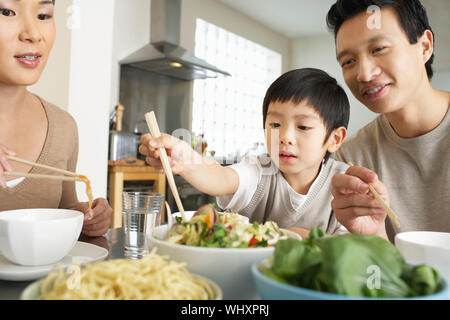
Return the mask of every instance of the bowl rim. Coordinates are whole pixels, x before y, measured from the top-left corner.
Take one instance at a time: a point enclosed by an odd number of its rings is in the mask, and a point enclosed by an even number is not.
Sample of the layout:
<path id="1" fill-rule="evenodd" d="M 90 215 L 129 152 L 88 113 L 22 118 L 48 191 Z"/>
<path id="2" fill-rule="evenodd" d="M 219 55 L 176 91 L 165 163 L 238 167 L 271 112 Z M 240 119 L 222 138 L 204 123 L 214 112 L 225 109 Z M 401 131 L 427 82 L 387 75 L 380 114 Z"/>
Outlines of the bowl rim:
<path id="1" fill-rule="evenodd" d="M 42 284 L 45 279 L 45 277 L 32 282 L 27 285 L 22 291 L 20 295 L 20 300 L 40 300 L 40 294 L 37 294 L 31 298 L 30 295 L 35 293 L 36 290 L 40 290 Z M 214 281 L 208 278 L 195 273 L 189 272 L 193 277 L 199 280 L 205 281 L 211 288 L 215 295 L 215 299 L 207 299 L 210 300 L 223 300 L 223 292 L 220 286 Z"/>
<path id="2" fill-rule="evenodd" d="M 27 209 L 18 209 L 12 210 L 0 211 L 0 221 L 15 221 L 15 222 L 19 221 L 26 222 L 44 222 L 60 220 L 75 219 L 85 215 L 80 211 L 72 209 L 47 208 L 29 208 Z M 61 216 L 57 219 L 35 220 L 28 220 L 14 219 L 20 217 L 22 213 L 33 212 L 40 213 L 47 213 L 51 215 L 55 215 L 65 213 L 71 214 L 67 216 Z M 29 213 L 32 214 L 34 213 Z"/>
<path id="3" fill-rule="evenodd" d="M 304 291 L 310 295 L 312 299 L 316 298 L 320 295 L 326 299 L 341 300 L 410 300 L 419 300 L 425 297 L 428 299 L 432 299 L 437 295 L 447 291 L 447 295 L 450 294 L 450 289 L 448 284 L 446 280 L 442 277 L 441 278 L 443 285 L 442 289 L 430 295 L 420 296 L 414 297 L 392 298 L 383 298 L 367 297 L 351 296 L 340 294 L 319 291 L 311 289 L 301 287 L 290 284 L 280 282 L 270 278 L 266 276 L 261 272 L 261 268 L 265 265 L 266 267 L 271 265 L 270 261 L 274 256 L 270 256 L 262 260 L 253 264 L 251 268 L 252 274 L 256 284 L 257 278 L 278 288 L 289 291 L 291 293 L 297 293 L 298 295 L 299 291 Z"/>
<path id="4" fill-rule="evenodd" d="M 414 240 L 409 238 L 410 235 L 420 234 L 423 235 L 429 234 L 438 235 L 445 235 L 450 241 L 450 233 L 446 232 L 424 231 L 409 231 L 405 232 L 397 233 L 394 238 L 395 245 L 398 246 L 400 241 L 404 243 L 410 244 L 419 245 L 426 248 L 435 248 L 439 249 L 450 250 L 450 246 L 440 246 L 435 244 L 425 243 L 422 242 L 418 240 Z"/>
<path id="5" fill-rule="evenodd" d="M 266 247 L 258 248 L 231 248 L 211 247 L 189 246 L 190 245 L 177 244 L 173 243 L 160 239 L 154 237 L 154 229 L 152 234 L 148 236 L 149 246 L 154 241 L 154 246 L 159 245 L 170 248 L 175 248 L 173 249 L 181 248 L 184 250 L 210 252 L 220 250 L 218 251 L 222 252 L 226 251 L 227 253 L 242 252 L 264 252 L 275 249 L 275 246 Z M 294 232 L 286 229 L 281 228 L 281 230 L 285 231 L 289 234 L 295 235 L 298 240 L 301 236 Z M 168 224 L 166 224 L 155 227 L 157 229 L 168 228 Z"/>

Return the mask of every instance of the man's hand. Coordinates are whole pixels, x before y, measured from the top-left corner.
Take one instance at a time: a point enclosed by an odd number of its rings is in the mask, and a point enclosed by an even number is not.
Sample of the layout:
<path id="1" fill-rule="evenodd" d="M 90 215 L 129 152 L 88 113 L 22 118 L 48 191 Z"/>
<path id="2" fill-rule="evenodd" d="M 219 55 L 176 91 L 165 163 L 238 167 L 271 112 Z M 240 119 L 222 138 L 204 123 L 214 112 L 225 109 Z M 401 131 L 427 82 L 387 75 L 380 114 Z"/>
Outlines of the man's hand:
<path id="1" fill-rule="evenodd" d="M 302 240 L 307 239 L 309 236 L 310 230 L 304 228 L 296 227 L 289 227 L 291 228 L 287 228 L 287 230 L 294 232 L 298 234 L 302 237 Z"/>
<path id="2" fill-rule="evenodd" d="M 377 235 L 387 239 L 385 225 L 386 213 L 382 207 L 369 191 L 368 184 L 371 184 L 389 206 L 389 199 L 387 189 L 374 172 L 364 167 L 352 166 L 348 168 L 345 174 L 336 174 L 332 179 L 332 194 L 334 197 L 331 204 L 337 220 L 352 233 L 359 233 L 363 235 Z"/>

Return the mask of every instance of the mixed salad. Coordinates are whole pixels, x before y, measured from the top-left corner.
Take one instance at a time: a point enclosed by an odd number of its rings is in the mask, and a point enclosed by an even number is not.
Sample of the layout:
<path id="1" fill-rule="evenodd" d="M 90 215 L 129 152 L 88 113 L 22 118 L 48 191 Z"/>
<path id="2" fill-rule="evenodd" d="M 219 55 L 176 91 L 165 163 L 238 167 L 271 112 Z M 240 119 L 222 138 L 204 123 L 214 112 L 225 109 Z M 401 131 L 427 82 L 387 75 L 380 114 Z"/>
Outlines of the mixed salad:
<path id="1" fill-rule="evenodd" d="M 224 212 L 220 213 L 211 205 L 205 205 L 200 208 L 188 222 L 181 221 L 181 218 L 177 217 L 177 223 L 173 225 L 165 240 L 172 243 L 181 244 L 192 246 L 228 248 L 247 248 L 266 247 L 275 245 L 278 240 L 288 238 L 286 233 L 280 229 L 276 223 L 272 221 L 268 221 L 263 224 L 256 222 L 250 223 L 248 218 L 233 212 Z"/>

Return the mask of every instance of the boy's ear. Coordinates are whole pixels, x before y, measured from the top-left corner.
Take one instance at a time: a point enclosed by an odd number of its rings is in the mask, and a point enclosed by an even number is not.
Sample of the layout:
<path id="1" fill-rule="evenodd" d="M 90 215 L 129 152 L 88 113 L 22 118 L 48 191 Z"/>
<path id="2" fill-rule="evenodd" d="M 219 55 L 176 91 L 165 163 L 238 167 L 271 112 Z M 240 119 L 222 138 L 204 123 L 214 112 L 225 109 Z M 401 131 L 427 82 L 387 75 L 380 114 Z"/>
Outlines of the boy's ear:
<path id="1" fill-rule="evenodd" d="M 347 134 L 347 131 L 345 127 L 339 127 L 332 132 L 328 140 L 328 144 L 327 151 L 331 153 L 333 153 L 337 151 L 341 146 Z"/>
<path id="2" fill-rule="evenodd" d="M 427 63 L 434 51 L 434 40 L 432 32 L 429 30 L 425 30 L 425 31 L 418 41 L 422 52 L 420 53 L 422 54 L 424 63 Z"/>

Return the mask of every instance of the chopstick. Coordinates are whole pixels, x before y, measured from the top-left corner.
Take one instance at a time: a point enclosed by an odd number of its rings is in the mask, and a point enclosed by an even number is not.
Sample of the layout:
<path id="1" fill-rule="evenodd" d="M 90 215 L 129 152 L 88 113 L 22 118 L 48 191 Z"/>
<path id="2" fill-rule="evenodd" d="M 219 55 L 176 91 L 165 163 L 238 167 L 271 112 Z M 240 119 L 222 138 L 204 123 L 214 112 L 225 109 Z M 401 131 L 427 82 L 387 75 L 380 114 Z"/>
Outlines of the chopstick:
<path id="1" fill-rule="evenodd" d="M 368 184 L 369 189 L 374 196 L 375 198 L 380 204 L 386 212 L 390 218 L 397 227 L 400 227 L 400 223 L 399 222 L 398 217 L 395 213 L 386 203 L 378 193 L 372 185 Z M 351 162 L 347 163 L 351 166 L 354 166 Z"/>
<path id="2" fill-rule="evenodd" d="M 16 157 L 8 155 L 5 157 L 8 158 L 10 160 L 18 162 L 36 167 L 38 167 L 54 171 L 67 175 L 79 177 L 77 173 L 53 167 L 37 163 L 26 160 Z"/>
<path id="3" fill-rule="evenodd" d="M 81 178 L 75 177 L 59 176 L 55 175 L 35 174 L 26 173 L 18 172 L 4 172 L 4 176 L 19 177 L 31 178 L 44 179 L 58 180 L 69 181 L 83 181 Z"/>
<path id="4" fill-rule="evenodd" d="M 177 189 L 171 168 L 165 148 L 160 148 L 159 151 L 160 156 L 163 168 L 165 173 L 176 202 L 182 216 L 182 221 L 187 221 L 182 203 L 178 193 Z M 145 117 L 148 127 L 153 138 L 157 138 L 161 135 L 156 119 L 155 115 L 153 111 L 152 111 L 145 114 Z"/>

